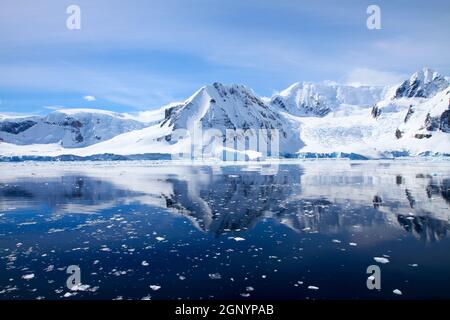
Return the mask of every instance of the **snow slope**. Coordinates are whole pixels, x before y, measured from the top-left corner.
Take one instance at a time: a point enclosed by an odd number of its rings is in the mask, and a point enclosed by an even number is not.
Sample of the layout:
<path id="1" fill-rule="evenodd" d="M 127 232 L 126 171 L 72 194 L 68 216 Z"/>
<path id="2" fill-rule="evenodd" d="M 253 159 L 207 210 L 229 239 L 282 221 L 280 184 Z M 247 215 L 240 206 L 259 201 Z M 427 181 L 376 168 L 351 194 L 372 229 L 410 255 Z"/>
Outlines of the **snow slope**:
<path id="1" fill-rule="evenodd" d="M 146 124 L 126 114 L 122 114 L 101 110 L 79 109 L 63 109 L 51 113 L 44 117 L 40 117 L 4 118 L 0 120 L 0 139 L 5 142 L 19 145 L 42 144 L 59 144 L 63 147 L 68 148 L 75 148 L 84 147 L 104 141 L 123 133 L 143 128 Z"/>
<path id="2" fill-rule="evenodd" d="M 386 94 L 387 88 L 383 87 L 373 87 L 365 86 L 357 87 L 325 83 L 317 84 L 306 82 L 296 83 L 280 93 L 273 96 L 270 101 L 271 105 L 275 108 L 293 115 L 305 117 L 315 116 L 322 117 L 333 111 L 335 111 L 341 107 L 347 108 L 348 106 L 371 107 L 377 102 L 383 99 Z"/>

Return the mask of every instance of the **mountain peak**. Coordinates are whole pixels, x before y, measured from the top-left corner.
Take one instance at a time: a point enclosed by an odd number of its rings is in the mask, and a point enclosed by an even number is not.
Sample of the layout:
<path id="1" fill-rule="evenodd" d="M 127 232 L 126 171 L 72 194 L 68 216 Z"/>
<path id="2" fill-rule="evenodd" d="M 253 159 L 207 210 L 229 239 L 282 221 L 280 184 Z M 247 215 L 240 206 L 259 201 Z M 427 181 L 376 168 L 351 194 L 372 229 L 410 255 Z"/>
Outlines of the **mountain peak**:
<path id="1" fill-rule="evenodd" d="M 320 83 L 306 82 L 297 82 L 292 85 L 278 94 L 272 96 L 270 104 L 275 108 L 289 113 L 293 115 L 303 117 L 307 116 L 322 117 L 337 109 L 343 105 L 355 105 L 364 107 L 368 107 L 383 98 L 384 94 L 384 87 L 370 87 L 366 86 L 356 87 L 345 85 L 340 85 L 333 82 L 324 82 Z"/>
<path id="2" fill-rule="evenodd" d="M 448 80 L 443 76 L 437 72 L 432 69 L 428 68 L 423 68 L 422 70 L 418 71 L 411 76 L 409 80 L 404 81 L 396 90 L 394 98 L 429 98 L 435 95 L 449 86 Z"/>
<path id="3" fill-rule="evenodd" d="M 410 82 L 412 82 L 416 80 L 418 80 L 424 83 L 428 83 L 444 77 L 443 76 L 431 68 L 426 67 L 421 70 L 413 74 L 410 80 Z"/>

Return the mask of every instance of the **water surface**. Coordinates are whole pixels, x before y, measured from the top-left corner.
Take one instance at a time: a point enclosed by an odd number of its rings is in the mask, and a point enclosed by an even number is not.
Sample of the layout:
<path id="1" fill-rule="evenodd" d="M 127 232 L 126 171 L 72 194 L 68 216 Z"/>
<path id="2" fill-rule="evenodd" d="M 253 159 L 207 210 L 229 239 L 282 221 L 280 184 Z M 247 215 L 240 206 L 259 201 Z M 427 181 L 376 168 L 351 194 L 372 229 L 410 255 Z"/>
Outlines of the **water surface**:
<path id="1" fill-rule="evenodd" d="M 289 162 L 275 166 L 253 164 L 247 165 L 194 164 L 162 162 L 34 163 L 0 164 L 0 299 L 333 299 L 450 299 L 450 240 L 448 236 L 450 211 L 450 162 L 422 161 L 362 162 L 328 161 Z M 71 265 L 78 265 L 81 271 L 82 290 L 72 291 L 66 287 L 67 269 Z M 366 268 L 375 264 L 381 267 L 381 290 L 368 290 Z M 384 264 L 374 261 L 375 256 L 390 261 Z M 402 292 L 402 296 L 392 293 L 396 288 Z"/>

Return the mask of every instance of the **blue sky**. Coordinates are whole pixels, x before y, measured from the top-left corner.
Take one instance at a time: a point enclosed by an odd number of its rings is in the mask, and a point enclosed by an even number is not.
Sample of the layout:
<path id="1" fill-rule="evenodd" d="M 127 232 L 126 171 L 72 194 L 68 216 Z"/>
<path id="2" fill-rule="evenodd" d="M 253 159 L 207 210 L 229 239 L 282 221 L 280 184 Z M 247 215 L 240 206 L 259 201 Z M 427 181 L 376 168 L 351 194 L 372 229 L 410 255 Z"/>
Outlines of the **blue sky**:
<path id="1" fill-rule="evenodd" d="M 200 87 L 213 82 L 238 83 L 251 87 L 258 94 L 268 96 L 298 81 L 335 81 L 340 83 L 381 84 L 396 83 L 422 67 L 429 66 L 446 75 L 450 75 L 448 32 L 450 28 L 450 1 L 376 1 L 212 0 L 70 0 L 0 0 L 0 113 L 46 113 L 58 108 L 102 108 L 111 110 L 132 112 L 152 109 L 174 101 L 184 100 Z M 382 30 L 368 30 L 366 26 L 367 6 L 375 3 L 381 8 Z M 67 30 L 66 25 L 66 7 L 76 3 L 81 9 L 81 30 Z"/>

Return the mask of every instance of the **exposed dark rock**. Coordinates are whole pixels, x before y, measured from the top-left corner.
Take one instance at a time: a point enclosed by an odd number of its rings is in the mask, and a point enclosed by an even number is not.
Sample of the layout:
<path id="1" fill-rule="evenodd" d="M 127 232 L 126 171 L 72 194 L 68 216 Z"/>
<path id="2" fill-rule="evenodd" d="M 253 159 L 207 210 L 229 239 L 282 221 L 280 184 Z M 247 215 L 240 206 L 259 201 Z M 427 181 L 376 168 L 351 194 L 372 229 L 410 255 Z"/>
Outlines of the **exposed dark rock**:
<path id="1" fill-rule="evenodd" d="M 424 139 L 424 138 L 428 139 L 432 137 L 432 135 L 430 134 L 416 134 L 415 137 L 417 139 Z"/>
<path id="2" fill-rule="evenodd" d="M 439 129 L 440 125 L 440 119 L 437 117 L 431 117 L 429 113 L 428 113 L 425 120 L 425 128 L 429 131 L 435 131 Z"/>
<path id="3" fill-rule="evenodd" d="M 414 108 L 411 104 L 410 106 L 404 120 L 405 124 L 408 121 L 413 114 L 414 112 Z"/>
<path id="4" fill-rule="evenodd" d="M 84 141 L 84 139 L 81 133 L 78 133 L 75 137 L 75 141 L 78 143 L 80 143 Z"/>
<path id="5" fill-rule="evenodd" d="M 450 110 L 447 110 L 441 114 L 439 128 L 442 131 L 448 133 L 450 133 Z"/>
<path id="6" fill-rule="evenodd" d="M 37 123 L 35 122 L 30 120 L 26 120 L 26 121 L 15 122 L 5 121 L 1 123 L 0 124 L 0 131 L 5 132 L 12 134 L 18 134 L 27 130 L 32 127 Z"/>
<path id="7" fill-rule="evenodd" d="M 377 107 L 379 106 L 374 106 L 372 109 L 371 114 L 374 118 L 378 118 L 381 114 L 381 110 Z"/>

